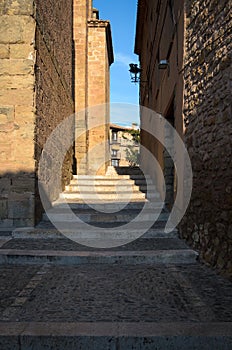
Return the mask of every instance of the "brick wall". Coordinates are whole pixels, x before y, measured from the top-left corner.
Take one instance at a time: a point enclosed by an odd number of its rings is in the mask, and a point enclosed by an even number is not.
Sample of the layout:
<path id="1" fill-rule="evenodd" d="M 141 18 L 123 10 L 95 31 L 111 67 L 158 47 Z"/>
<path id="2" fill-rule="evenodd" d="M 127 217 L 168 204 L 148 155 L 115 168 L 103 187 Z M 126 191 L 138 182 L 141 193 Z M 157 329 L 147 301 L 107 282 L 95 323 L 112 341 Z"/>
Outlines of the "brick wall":
<path id="1" fill-rule="evenodd" d="M 199 250 L 203 259 L 208 263 L 221 269 L 232 275 L 232 124 L 231 101 L 231 58 L 232 54 L 231 47 L 231 33 L 232 23 L 230 18 L 231 10 L 229 1 L 221 0 L 200 0 L 196 1 L 186 1 L 186 49 L 184 77 L 185 81 L 185 94 L 184 98 L 185 104 L 186 142 L 192 163 L 194 177 L 192 197 L 189 208 L 182 222 L 181 229 L 182 237 L 186 238 L 191 245 Z"/>
<path id="2" fill-rule="evenodd" d="M 35 30 L 35 22 L 33 18 L 33 0 L 2 0 L 0 8 L 0 84 L 1 88 L 0 95 L 0 227 L 26 226 L 30 226 L 34 224 L 34 199 L 35 177 L 34 170 L 35 166 L 34 155 L 34 129 L 35 125 L 34 102 L 34 96 L 35 78 L 34 74 L 35 52 L 34 48 Z"/>

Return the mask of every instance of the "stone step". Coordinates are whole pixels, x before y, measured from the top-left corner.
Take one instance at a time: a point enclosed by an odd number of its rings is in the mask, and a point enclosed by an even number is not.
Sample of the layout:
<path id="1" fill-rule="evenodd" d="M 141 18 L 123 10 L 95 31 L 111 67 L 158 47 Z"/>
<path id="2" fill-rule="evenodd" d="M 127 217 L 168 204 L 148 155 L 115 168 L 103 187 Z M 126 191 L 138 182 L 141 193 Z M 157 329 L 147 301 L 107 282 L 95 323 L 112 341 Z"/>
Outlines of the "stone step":
<path id="1" fill-rule="evenodd" d="M 14 229 L 12 233 L 12 238 L 23 239 L 39 238 L 44 239 L 56 239 L 66 237 L 58 231 L 50 222 L 42 221 L 37 227 L 19 228 Z M 178 237 L 178 233 L 177 228 L 170 232 L 164 232 L 164 227 L 158 227 L 159 225 L 149 228 L 145 233 L 140 229 L 135 229 L 126 231 L 124 230 L 118 231 L 119 237 L 125 237 L 125 235 L 130 238 L 137 237 L 141 237 L 145 239 L 150 238 L 173 238 Z M 89 235 L 88 234 L 87 230 L 80 229 L 78 234 L 78 230 L 75 230 L 75 237 L 79 239 L 84 239 L 89 237 L 92 238 L 101 238 L 101 234 L 97 233 L 93 236 L 93 234 Z M 109 231 L 109 235 L 115 236 L 115 232 Z"/>
<path id="2" fill-rule="evenodd" d="M 155 186 L 153 185 L 140 185 L 140 186 L 132 184 L 111 184 L 105 185 L 85 184 L 72 184 L 65 186 L 65 191 L 70 192 L 87 192 L 85 193 L 91 192 L 95 193 L 112 192 L 125 192 L 125 191 L 129 192 L 134 191 L 132 192 L 146 191 L 155 192 L 157 191 Z"/>
<path id="3" fill-rule="evenodd" d="M 106 223 L 104 222 L 112 223 L 130 222 L 140 214 L 141 218 L 140 221 L 152 221 L 156 214 L 152 211 L 146 211 L 141 214 L 140 211 L 135 210 L 125 211 L 125 210 L 118 213 L 103 213 L 87 211 L 69 213 L 61 210 L 58 211 L 53 209 L 54 210 L 50 210 L 43 214 L 43 220 L 48 221 L 52 218 L 52 222 L 67 222 L 73 221 L 73 213 L 81 220 L 88 223 L 95 222 L 101 222 Z M 169 214 L 167 213 L 161 213 L 159 217 L 159 221 L 167 221 Z"/>
<path id="4" fill-rule="evenodd" d="M 73 179 L 76 180 L 89 180 L 93 181 L 97 180 L 102 181 L 106 181 L 104 180 L 110 181 L 127 180 L 134 180 L 147 179 L 151 179 L 149 175 L 137 174 L 134 174 L 130 175 L 119 175 L 115 176 L 97 175 L 73 175 Z"/>
<path id="5" fill-rule="evenodd" d="M 138 180 L 134 179 L 136 180 L 131 180 L 135 182 L 133 183 L 138 186 L 148 186 L 150 185 L 156 187 L 153 183 L 152 180 L 140 179 Z"/>
<path id="6" fill-rule="evenodd" d="M 90 246 L 93 241 L 89 240 L 89 246 L 86 246 L 86 239 L 73 242 L 68 239 L 52 240 L 46 240 L 38 239 L 34 241 L 31 239 L 25 240 L 21 239 L 17 240 L 13 239 L 5 243 L 0 249 L 0 264 L 30 264 L 47 263 L 61 265 L 100 264 L 123 264 L 127 265 L 148 264 L 192 264 L 196 262 L 197 253 L 187 247 L 184 242 L 177 238 L 171 238 L 165 239 L 161 238 L 151 239 L 140 239 L 130 242 L 126 239 L 122 240 L 107 241 L 105 238 L 105 250 L 100 239 L 98 248 Z M 113 242 L 114 246 L 110 246 Z M 96 245 L 99 243 L 95 241 Z"/>
<path id="7" fill-rule="evenodd" d="M 27 250 L 7 249 L 8 250 L 1 249 L 0 254 L 0 265 L 5 264 L 46 264 L 46 263 L 58 265 L 69 265 L 92 264 L 123 264 L 127 265 L 142 264 L 192 264 L 196 261 L 197 255 L 195 251 L 187 249 L 185 250 L 143 251 L 133 252 L 135 251 L 126 252 L 122 251 L 112 252 L 107 251 L 101 252 L 97 252 L 55 251 L 46 251 L 37 250 L 31 251 Z"/>
<path id="8" fill-rule="evenodd" d="M 58 199 L 52 203 L 52 207 L 55 208 L 66 208 L 68 203 L 70 209 L 75 210 L 86 210 L 90 209 L 90 207 L 99 211 L 106 212 L 117 212 L 123 209 L 128 210 L 142 210 L 145 204 L 145 202 L 147 206 L 149 204 L 148 208 L 155 210 L 159 209 L 161 210 L 164 206 L 164 204 L 159 200 L 148 202 L 149 201 L 143 199 L 142 201 L 130 202 L 115 202 L 95 203 L 93 202 L 88 204 L 79 202 L 74 200 L 70 200 L 67 202 L 61 199 Z"/>
<path id="9" fill-rule="evenodd" d="M 134 184 L 139 185 L 151 185 L 153 184 L 151 179 L 140 178 L 136 179 L 125 179 L 111 178 L 103 177 L 105 178 L 100 180 L 94 179 L 88 179 L 90 178 L 84 179 L 73 179 L 70 181 L 70 185 L 91 185 L 97 186 L 99 185 L 104 186 L 111 185 L 109 186 L 125 184 L 132 185 Z"/>
<path id="10" fill-rule="evenodd" d="M 47 349 L 66 350 L 74 350 L 78 349 L 91 350 L 127 350 L 134 349 L 155 350 L 153 349 L 166 350 L 171 350 L 175 349 L 182 350 L 228 350 L 232 348 L 232 322 L 159 322 L 72 322 L 68 319 L 67 322 L 8 322 L 2 322 L 0 330 L 0 345 L 1 349 L 7 349 L 22 350 L 31 349 L 42 350 Z"/>
<path id="11" fill-rule="evenodd" d="M 58 200 L 54 202 L 54 206 L 56 202 L 61 203 L 65 202 L 71 204 L 84 205 L 82 204 L 87 205 L 92 207 L 97 206 L 104 206 L 106 207 L 111 204 L 117 205 L 120 207 L 124 206 L 131 202 L 134 206 L 135 203 L 140 203 L 144 204 L 145 200 L 146 200 L 145 195 L 143 196 L 128 198 L 130 197 L 122 197 L 121 195 L 121 198 L 115 196 L 111 198 L 107 198 L 103 199 L 95 196 L 94 198 L 76 198 L 75 196 L 71 196 L 71 198 L 68 198 L 62 193 L 58 199 Z M 154 198 L 149 199 L 154 201 L 156 200 L 160 201 L 160 199 Z"/>
<path id="12" fill-rule="evenodd" d="M 87 192 L 83 192 L 83 193 L 71 191 L 70 192 L 66 191 L 62 193 L 62 197 L 60 198 L 71 199 L 79 199 L 84 200 L 103 201 L 109 200 L 118 201 L 122 201 L 122 200 L 126 201 L 130 201 L 136 199 L 145 199 L 145 194 L 139 191 L 135 192 L 118 191 L 118 192 L 113 191 L 109 192 L 102 192 L 102 191 L 97 193 Z M 150 198 L 159 198 L 159 194 L 157 193 L 158 194 L 154 193 Z"/>
<path id="13" fill-rule="evenodd" d="M 133 167 L 124 166 L 120 167 L 115 167 L 116 172 L 119 176 L 124 174 L 127 175 L 144 175 L 143 171 L 138 167 Z"/>
<path id="14" fill-rule="evenodd" d="M 73 179 L 70 181 L 70 185 L 89 186 L 114 186 L 123 184 L 124 185 L 134 185 L 134 180 L 126 179 L 117 179 L 112 178 L 108 179 L 105 176 L 105 178 L 101 180 L 91 179 Z M 139 181 L 143 181 L 145 180 L 141 180 Z"/>

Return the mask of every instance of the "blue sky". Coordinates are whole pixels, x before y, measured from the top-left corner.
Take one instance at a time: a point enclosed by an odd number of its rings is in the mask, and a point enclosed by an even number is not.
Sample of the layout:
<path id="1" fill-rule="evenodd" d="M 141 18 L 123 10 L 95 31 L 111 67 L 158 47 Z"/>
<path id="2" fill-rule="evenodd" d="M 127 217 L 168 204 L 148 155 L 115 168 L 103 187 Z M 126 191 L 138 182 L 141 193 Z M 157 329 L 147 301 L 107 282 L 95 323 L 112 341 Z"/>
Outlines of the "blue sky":
<path id="1" fill-rule="evenodd" d="M 111 25 L 114 53 L 114 58 L 115 60 L 111 67 L 111 103 L 121 103 L 138 104 L 139 99 L 138 94 L 139 90 L 139 86 L 131 83 L 130 80 L 129 67 L 129 63 L 138 63 L 138 57 L 134 53 L 135 28 L 136 24 L 137 0 L 119 0 L 115 1 L 105 0 L 93 0 L 93 6 L 99 9 L 100 19 L 106 20 L 110 20 Z M 120 124 L 126 124 L 134 122 L 139 123 L 138 113 L 136 112 L 134 107 L 132 107 L 131 112 L 129 111 L 127 116 L 122 117 L 111 114 L 111 122 L 120 122 Z"/>

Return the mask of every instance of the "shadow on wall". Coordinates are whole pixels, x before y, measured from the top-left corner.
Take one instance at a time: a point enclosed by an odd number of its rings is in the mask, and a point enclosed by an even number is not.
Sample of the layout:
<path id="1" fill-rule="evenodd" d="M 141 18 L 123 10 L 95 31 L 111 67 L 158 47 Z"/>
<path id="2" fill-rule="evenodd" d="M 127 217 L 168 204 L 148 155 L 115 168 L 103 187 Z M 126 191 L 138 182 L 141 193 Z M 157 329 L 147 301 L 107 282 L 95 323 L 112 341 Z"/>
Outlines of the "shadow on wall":
<path id="1" fill-rule="evenodd" d="M 40 182 L 40 192 L 39 189 L 38 175 L 32 172 L 21 171 L 16 173 L 8 172 L 1 174 L 0 179 L 0 229 L 19 227 L 31 227 L 36 225 L 41 219 L 43 212 L 51 206 L 52 201 L 58 198 L 59 194 L 69 182 L 70 178 L 64 176 L 57 185 L 52 180 L 53 188 L 50 188 L 49 197 Z M 46 201 L 47 205 L 45 209 L 41 202 L 41 194 L 43 197 L 43 203 Z M 64 165 L 63 170 L 67 169 Z M 69 154 L 65 158 L 69 158 Z M 64 170 L 63 174 L 65 174 Z"/>
<path id="2" fill-rule="evenodd" d="M 1 175 L 0 180 L 0 228 L 20 227 L 27 226 L 34 226 L 35 222 L 40 219 L 42 212 L 42 207 L 38 193 L 38 182 L 37 178 L 34 173 L 30 173 L 22 171 L 16 173 L 8 172 Z"/>

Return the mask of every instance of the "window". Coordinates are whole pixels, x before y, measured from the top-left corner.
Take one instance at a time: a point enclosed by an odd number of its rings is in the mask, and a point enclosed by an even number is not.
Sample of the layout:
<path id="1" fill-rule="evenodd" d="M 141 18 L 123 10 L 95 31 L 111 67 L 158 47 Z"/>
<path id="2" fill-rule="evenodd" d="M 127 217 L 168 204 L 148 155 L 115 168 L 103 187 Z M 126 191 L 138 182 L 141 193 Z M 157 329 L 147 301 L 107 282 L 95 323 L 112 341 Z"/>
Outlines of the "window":
<path id="1" fill-rule="evenodd" d="M 118 137 L 117 133 L 118 135 L 117 131 L 112 131 L 112 139 L 113 141 L 117 141 Z"/>
<path id="2" fill-rule="evenodd" d="M 114 150 L 113 148 L 112 153 L 112 157 L 117 157 L 117 150 Z"/>
<path id="3" fill-rule="evenodd" d="M 111 165 L 115 167 L 118 167 L 119 165 L 119 160 L 117 159 L 112 159 L 111 161 Z"/>

